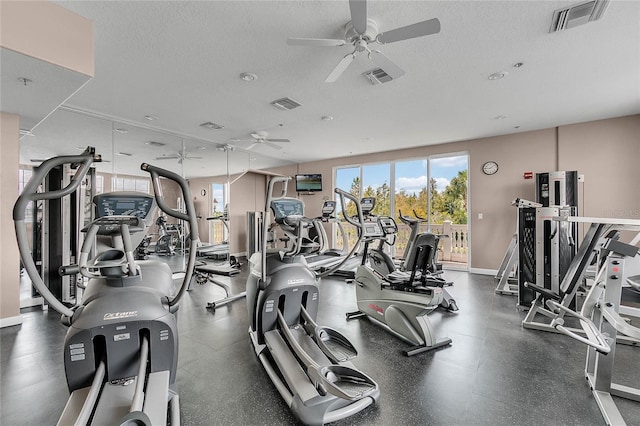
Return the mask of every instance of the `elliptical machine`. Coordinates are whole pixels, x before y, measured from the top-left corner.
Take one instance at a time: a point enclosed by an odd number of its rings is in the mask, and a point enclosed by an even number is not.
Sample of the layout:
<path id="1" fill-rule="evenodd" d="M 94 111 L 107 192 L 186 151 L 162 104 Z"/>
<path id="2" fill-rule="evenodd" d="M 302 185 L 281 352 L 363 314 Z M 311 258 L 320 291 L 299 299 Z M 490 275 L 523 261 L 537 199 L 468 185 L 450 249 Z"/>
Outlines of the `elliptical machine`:
<path id="1" fill-rule="evenodd" d="M 246 295 L 250 323 L 249 332 L 253 346 L 268 375 L 295 416 L 304 423 L 318 425 L 343 419 L 360 411 L 377 401 L 380 393 L 377 384 L 366 374 L 356 369 L 350 360 L 357 355 L 357 351 L 347 338 L 334 329 L 318 326 L 315 322 L 319 301 L 318 276 L 307 265 L 302 254 L 313 220 L 304 217 L 304 206 L 301 200 L 285 197 L 289 177 L 274 177 L 269 183 L 266 203 L 261 225 L 261 250 L 250 257 L 251 269 L 247 282 Z M 267 252 L 267 240 L 269 208 L 274 211 L 276 222 L 293 236 L 291 247 L 282 251 Z M 277 182 L 282 184 L 282 194 L 278 197 L 273 196 L 274 186 Z"/>
<path id="2" fill-rule="evenodd" d="M 420 279 L 424 275 L 433 242 L 421 242 L 418 238 L 414 244 L 414 248 L 408 259 L 411 266 L 410 271 L 395 271 L 392 259 L 381 249 L 370 249 L 368 245 L 377 240 L 383 242 L 397 233 L 397 226 L 392 217 L 380 216 L 366 223 L 362 217 L 359 222 L 345 215 L 345 219 L 360 230 L 364 244 L 363 259 L 356 272 L 355 280 L 358 311 L 347 313 L 347 319 L 367 317 L 414 346 L 402 351 L 407 356 L 411 356 L 451 344 L 451 338 L 437 338 L 427 315 L 444 302 L 446 306 L 452 306 L 450 302 L 445 302 L 445 292 L 443 288 L 428 286 Z M 358 205 L 359 212 L 360 208 L 357 198 L 354 200 Z M 391 272 L 384 274 L 380 269 Z"/>
<path id="3" fill-rule="evenodd" d="M 138 425 L 180 424 L 179 398 L 175 386 L 178 349 L 176 311 L 191 278 L 195 261 L 195 249 L 190 256 L 182 286 L 175 293 L 170 267 L 160 262 L 134 260 L 134 249 L 148 227 L 144 220 L 155 207 L 153 197 L 143 194 L 124 193 L 126 203 L 111 193 L 109 202 L 104 196 L 97 207 L 107 213 L 96 219 L 88 226 L 77 264 L 60 268 L 63 274 L 80 274 L 88 279 L 83 297 L 77 306 L 70 308 L 59 301 L 44 284 L 31 257 L 25 224 L 25 209 L 29 202 L 47 199 L 59 199 L 75 191 L 94 161 L 101 161 L 90 146 L 80 155 L 55 157 L 44 162 L 33 170 L 33 176 L 16 202 L 13 213 L 18 244 L 23 264 L 34 285 L 50 306 L 62 315 L 62 323 L 69 327 L 64 343 L 64 360 L 67 384 L 71 394 L 59 420 L 58 425 L 87 425 L 91 424 Z M 151 174 L 157 204 L 166 214 L 188 222 L 191 229 L 191 244 L 194 249 L 198 241 L 196 217 L 188 182 L 177 174 L 143 163 L 141 169 Z M 67 188 L 38 193 L 38 186 L 51 170 L 63 164 L 80 164 Z M 185 214 L 169 208 L 163 200 L 160 185 L 160 177 L 172 180 L 180 186 L 187 207 Z M 98 255 L 90 259 L 95 250 Z"/>

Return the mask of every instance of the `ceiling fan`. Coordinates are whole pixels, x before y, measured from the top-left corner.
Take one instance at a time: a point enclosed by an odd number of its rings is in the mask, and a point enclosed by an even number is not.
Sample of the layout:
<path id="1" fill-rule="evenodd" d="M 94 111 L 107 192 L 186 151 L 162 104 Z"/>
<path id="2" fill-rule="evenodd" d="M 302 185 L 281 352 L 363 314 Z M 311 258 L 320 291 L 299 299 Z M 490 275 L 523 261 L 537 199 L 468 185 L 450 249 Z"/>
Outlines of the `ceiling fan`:
<path id="1" fill-rule="evenodd" d="M 296 45 L 326 47 L 342 46 L 351 43 L 354 47 L 354 51 L 346 55 L 326 78 L 324 82 L 335 82 L 351 63 L 358 53 L 367 52 L 368 58 L 395 80 L 406 73 L 378 50 L 369 48 L 372 43 L 386 44 L 433 34 L 440 33 L 440 21 L 435 18 L 405 26 L 384 32 L 379 32 L 375 21 L 367 17 L 367 0 L 349 0 L 351 19 L 345 26 L 345 39 L 288 38 L 288 45 Z"/>
<path id="2" fill-rule="evenodd" d="M 251 139 L 244 140 L 242 139 L 231 139 L 232 142 L 252 142 L 252 144 L 245 149 L 250 150 L 258 145 L 265 145 L 278 150 L 282 149 L 282 147 L 274 143 L 288 143 L 292 142 L 288 139 L 278 139 L 268 138 L 268 133 L 265 131 L 257 131 L 250 133 Z"/>
<path id="3" fill-rule="evenodd" d="M 178 164 L 182 164 L 184 160 L 201 159 L 203 159 L 203 157 L 196 156 L 192 156 L 185 150 L 181 150 L 176 153 L 177 154 L 171 155 L 165 155 L 158 157 L 155 158 L 155 160 L 161 160 L 176 159 L 178 160 Z"/>

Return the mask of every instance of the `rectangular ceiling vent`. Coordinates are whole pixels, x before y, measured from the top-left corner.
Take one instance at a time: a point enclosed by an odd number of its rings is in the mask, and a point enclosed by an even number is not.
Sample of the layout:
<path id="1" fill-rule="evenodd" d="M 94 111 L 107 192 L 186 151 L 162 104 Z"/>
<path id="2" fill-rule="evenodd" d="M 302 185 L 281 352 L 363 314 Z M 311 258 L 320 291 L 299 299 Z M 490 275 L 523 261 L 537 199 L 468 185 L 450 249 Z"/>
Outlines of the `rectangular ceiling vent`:
<path id="1" fill-rule="evenodd" d="M 374 85 L 382 84 L 393 80 L 394 79 L 383 70 L 379 68 L 363 73 L 363 75 Z"/>
<path id="2" fill-rule="evenodd" d="M 291 110 L 301 106 L 302 104 L 290 98 L 286 97 L 284 98 L 278 99 L 271 102 L 270 103 L 274 106 L 281 109 L 286 110 Z"/>
<path id="3" fill-rule="evenodd" d="M 595 0 L 573 5 L 567 8 L 559 9 L 555 11 L 552 19 L 552 23 L 549 32 L 551 33 L 560 31 L 588 23 L 588 22 L 600 19 L 603 15 L 610 1 L 611 0 Z"/>
<path id="4" fill-rule="evenodd" d="M 200 126 L 213 130 L 220 130 L 224 128 L 224 126 L 222 125 L 211 122 L 204 122 L 206 123 L 202 123 Z"/>

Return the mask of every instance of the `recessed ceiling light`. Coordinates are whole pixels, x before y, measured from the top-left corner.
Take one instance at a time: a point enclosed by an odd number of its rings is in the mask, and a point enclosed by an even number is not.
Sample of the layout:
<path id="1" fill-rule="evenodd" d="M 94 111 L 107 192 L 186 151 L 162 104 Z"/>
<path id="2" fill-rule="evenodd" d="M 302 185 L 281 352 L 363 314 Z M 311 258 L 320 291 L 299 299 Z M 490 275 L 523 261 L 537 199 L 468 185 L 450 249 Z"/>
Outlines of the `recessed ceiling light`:
<path id="1" fill-rule="evenodd" d="M 523 66 L 525 64 L 522 62 L 518 62 L 514 64 L 513 67 L 515 68 L 519 68 Z"/>
<path id="2" fill-rule="evenodd" d="M 240 74 L 240 77 L 243 81 L 250 82 L 254 81 L 258 79 L 258 77 L 256 74 L 247 72 L 244 72 Z"/>
<path id="3" fill-rule="evenodd" d="M 488 79 L 491 80 L 498 80 L 503 78 L 507 76 L 509 72 L 503 71 L 499 72 L 497 72 L 490 75 L 489 75 Z"/>
<path id="4" fill-rule="evenodd" d="M 149 121 L 154 121 L 158 120 L 158 117 L 154 115 L 148 115 L 144 116 L 145 119 Z"/>
<path id="5" fill-rule="evenodd" d="M 497 120 L 502 120 L 507 118 L 509 116 L 503 115 L 499 115 L 494 118 Z"/>
<path id="6" fill-rule="evenodd" d="M 159 147 L 164 146 L 167 144 L 165 143 L 154 141 L 149 141 L 144 143 L 147 145 L 153 146 L 155 147 Z"/>
<path id="7" fill-rule="evenodd" d="M 124 134 L 128 133 L 128 130 L 123 128 L 114 128 L 113 131 L 119 133 Z"/>
<path id="8" fill-rule="evenodd" d="M 321 119 L 324 121 L 329 121 L 333 120 L 333 117 L 331 116 L 326 115 L 321 117 Z"/>

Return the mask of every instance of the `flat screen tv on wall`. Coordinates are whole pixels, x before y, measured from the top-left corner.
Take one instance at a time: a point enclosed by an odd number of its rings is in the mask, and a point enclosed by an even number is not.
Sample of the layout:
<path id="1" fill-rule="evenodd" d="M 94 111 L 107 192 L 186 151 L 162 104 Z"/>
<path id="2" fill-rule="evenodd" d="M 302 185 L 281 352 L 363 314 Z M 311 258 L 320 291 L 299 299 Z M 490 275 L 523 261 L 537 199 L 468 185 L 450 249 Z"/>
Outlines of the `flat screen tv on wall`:
<path id="1" fill-rule="evenodd" d="M 296 188 L 296 192 L 315 192 L 322 191 L 322 174 L 299 174 L 295 176 Z"/>

